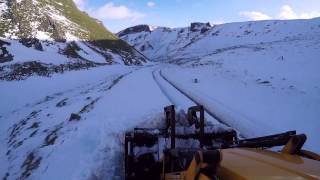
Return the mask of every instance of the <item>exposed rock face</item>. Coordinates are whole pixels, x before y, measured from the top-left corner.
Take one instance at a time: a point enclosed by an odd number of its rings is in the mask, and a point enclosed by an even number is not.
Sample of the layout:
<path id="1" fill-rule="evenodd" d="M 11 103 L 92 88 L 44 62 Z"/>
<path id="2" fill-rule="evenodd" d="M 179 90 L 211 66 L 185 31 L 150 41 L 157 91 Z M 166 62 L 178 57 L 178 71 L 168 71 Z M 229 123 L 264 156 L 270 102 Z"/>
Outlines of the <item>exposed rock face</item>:
<path id="1" fill-rule="evenodd" d="M 210 23 L 209 22 L 205 23 L 198 22 L 195 22 L 191 23 L 190 29 L 192 32 L 201 31 L 205 31 L 210 29 L 211 27 Z"/>
<path id="2" fill-rule="evenodd" d="M 57 73 L 63 73 L 67 71 L 76 70 L 80 70 L 101 66 L 101 64 L 90 62 L 78 62 L 65 64 L 57 65 L 51 64 L 47 64 L 35 61 L 31 61 L 31 62 L 20 63 L 16 64 L 1 66 L 0 67 L 0 80 L 6 80 L 10 81 L 17 80 L 24 80 L 31 76 L 35 75 L 39 76 L 50 77 L 52 74 Z"/>
<path id="3" fill-rule="evenodd" d="M 79 56 L 78 51 L 82 50 L 81 49 L 75 42 L 70 42 L 72 43 L 68 43 L 66 47 L 62 50 L 62 53 L 68 57 L 75 58 L 81 58 L 81 56 Z"/>
<path id="4" fill-rule="evenodd" d="M 72 0 L 0 0 L 0 71 L 3 67 L 17 69 L 16 67 L 24 66 L 26 63 L 35 61 L 40 64 L 52 64 L 58 66 L 62 64 L 68 64 L 68 66 L 73 63 L 92 66 L 92 64 L 107 65 L 113 64 L 136 65 L 142 65 L 148 60 L 133 47 L 110 32 L 103 26 L 102 22 L 90 17 L 86 13 L 79 10 Z M 36 72 L 28 74 L 40 74 Z M 19 74 L 13 72 L 10 74 Z M 3 75 L 0 79 L 4 79 Z"/>
<path id="5" fill-rule="evenodd" d="M 31 47 L 32 47 L 37 50 L 42 51 L 43 51 L 43 48 L 41 42 L 36 38 L 30 38 L 26 39 L 20 39 L 19 42 L 23 44 L 25 46 L 30 48 Z"/>
<path id="6" fill-rule="evenodd" d="M 128 34 L 132 34 L 142 32 L 151 32 L 150 26 L 148 25 L 136 25 L 138 26 L 134 26 L 126 29 L 116 34 L 120 37 Z"/>
<path id="7" fill-rule="evenodd" d="M 10 45 L 10 43 L 0 40 L 0 63 L 3 63 L 8 62 L 13 60 L 13 55 L 10 54 L 7 49 L 4 45 Z"/>

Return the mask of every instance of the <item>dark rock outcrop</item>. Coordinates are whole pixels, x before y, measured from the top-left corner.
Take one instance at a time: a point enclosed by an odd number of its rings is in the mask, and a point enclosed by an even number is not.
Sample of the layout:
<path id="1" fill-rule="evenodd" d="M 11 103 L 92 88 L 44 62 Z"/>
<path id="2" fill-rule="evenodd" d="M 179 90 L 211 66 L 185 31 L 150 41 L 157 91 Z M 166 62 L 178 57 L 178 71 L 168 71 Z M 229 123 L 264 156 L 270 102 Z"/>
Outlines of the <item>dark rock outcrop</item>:
<path id="1" fill-rule="evenodd" d="M 70 115 L 69 121 L 79 121 L 81 118 L 81 116 L 77 114 L 73 113 Z"/>
<path id="2" fill-rule="evenodd" d="M 30 62 L 18 63 L 10 65 L 0 66 L 0 80 L 5 80 L 9 81 L 18 80 L 23 80 L 33 75 L 43 76 L 46 77 L 50 77 L 51 74 L 58 73 L 63 73 L 66 71 L 77 70 L 86 69 L 103 65 L 105 64 L 99 64 L 87 61 L 88 62 L 78 62 L 65 64 L 57 65 L 41 63 L 36 61 L 32 61 Z"/>
<path id="3" fill-rule="evenodd" d="M 193 22 L 192 24 L 191 22 L 190 31 L 194 32 L 198 31 L 202 31 L 200 32 L 203 33 L 210 29 L 211 27 L 210 23 L 209 22 L 205 23 L 197 22 Z"/>
<path id="4" fill-rule="evenodd" d="M 19 42 L 23 44 L 25 46 L 30 48 L 31 47 L 32 47 L 37 50 L 42 51 L 43 51 L 43 48 L 41 43 L 38 39 L 34 38 L 23 38 L 25 39 L 20 39 Z"/>
<path id="5" fill-rule="evenodd" d="M 81 49 L 75 42 L 71 42 L 70 44 L 69 42 L 63 51 L 62 54 L 66 55 L 67 57 L 76 58 L 81 58 L 81 57 L 77 52 L 81 50 Z"/>
<path id="6" fill-rule="evenodd" d="M 142 32 L 151 32 L 151 30 L 149 26 L 147 25 L 139 25 L 131 27 L 119 32 L 119 33 L 116 34 L 120 37 L 123 36 L 124 36 L 128 34 L 132 34 Z"/>
<path id="7" fill-rule="evenodd" d="M 3 63 L 8 62 L 13 60 L 13 55 L 9 53 L 6 47 L 3 46 L 6 45 L 10 45 L 10 43 L 0 40 L 0 63 Z"/>

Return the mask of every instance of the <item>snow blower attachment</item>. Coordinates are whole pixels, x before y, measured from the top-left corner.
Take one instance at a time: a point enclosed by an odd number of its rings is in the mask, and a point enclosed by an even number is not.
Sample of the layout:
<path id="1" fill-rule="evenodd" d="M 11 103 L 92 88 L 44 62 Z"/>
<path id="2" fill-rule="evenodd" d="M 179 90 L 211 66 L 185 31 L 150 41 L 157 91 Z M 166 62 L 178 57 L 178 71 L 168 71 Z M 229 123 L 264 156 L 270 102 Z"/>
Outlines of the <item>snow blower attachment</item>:
<path id="1" fill-rule="evenodd" d="M 169 106 L 164 108 L 165 122 L 165 127 L 157 129 L 141 128 L 136 128 L 131 132 L 125 133 L 125 180 L 184 180 L 235 179 L 291 179 L 295 178 L 310 179 L 320 179 L 320 155 L 309 151 L 301 150 L 306 140 L 305 134 L 298 135 L 293 131 L 268 136 L 249 139 L 243 139 L 239 140 L 236 131 L 231 129 L 223 131 L 217 129 L 213 126 L 205 123 L 203 106 L 195 106 L 188 109 L 187 117 L 177 120 L 174 106 Z M 266 149 L 277 146 L 285 146 L 278 152 Z"/>

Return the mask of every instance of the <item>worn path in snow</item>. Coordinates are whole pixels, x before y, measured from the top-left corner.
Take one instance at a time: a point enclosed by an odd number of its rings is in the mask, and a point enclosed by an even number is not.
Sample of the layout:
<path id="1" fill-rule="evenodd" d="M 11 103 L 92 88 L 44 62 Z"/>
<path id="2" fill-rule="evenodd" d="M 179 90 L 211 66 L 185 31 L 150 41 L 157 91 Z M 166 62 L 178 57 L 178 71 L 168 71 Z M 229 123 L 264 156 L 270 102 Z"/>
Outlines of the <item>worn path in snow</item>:
<path id="1" fill-rule="evenodd" d="M 208 109 L 213 112 L 221 119 L 240 132 L 243 137 L 254 137 L 280 133 L 286 131 L 295 130 L 299 133 L 304 133 L 309 137 L 303 148 L 319 152 L 318 134 L 319 124 L 318 118 L 320 112 L 316 110 L 319 108 L 319 90 L 307 88 L 310 86 L 316 86 L 315 82 L 303 82 L 306 84 L 297 83 L 292 80 L 288 81 L 276 75 L 266 81 L 260 76 L 249 75 L 242 72 L 228 70 L 213 66 L 202 66 L 198 67 L 170 67 L 162 70 L 162 74 L 173 84 Z M 194 83 L 194 78 L 198 78 L 198 83 Z M 289 85 L 294 84 L 294 86 Z"/>
<path id="2" fill-rule="evenodd" d="M 99 166 L 95 170 L 95 176 L 100 177 L 107 177 L 111 174 L 121 179 L 122 167 L 122 146 L 121 139 L 126 131 L 136 127 L 158 127 L 163 125 L 163 107 L 173 104 L 178 111 L 186 111 L 190 106 L 194 106 L 195 103 L 176 89 L 161 76 L 158 67 L 153 67 L 149 68 L 143 68 L 123 78 L 120 83 L 111 90 L 105 98 L 98 103 L 96 108 L 92 112 L 91 117 L 105 119 L 105 135 L 106 142 L 102 147 L 102 151 L 103 153 L 98 156 L 100 160 Z M 217 125 L 217 129 L 226 128 L 208 114 L 207 112 L 205 115 L 206 120 L 213 124 Z M 105 112 L 112 112 L 110 114 Z"/>
<path id="3" fill-rule="evenodd" d="M 189 96 L 180 89 L 165 78 L 162 74 L 161 70 L 157 68 L 157 70 L 152 71 L 154 80 L 156 81 L 158 85 L 161 90 L 170 101 L 173 105 L 175 105 L 177 112 L 182 111 L 187 112 L 188 108 L 196 105 L 202 105 L 202 103 L 196 101 Z M 205 120 L 222 128 L 231 127 L 227 125 L 227 124 L 220 121 L 215 118 L 204 106 L 205 110 Z"/>
<path id="4" fill-rule="evenodd" d="M 172 104 L 176 106 L 176 109 L 180 110 L 187 110 L 187 108 L 195 105 L 195 103 L 181 93 L 179 92 L 172 86 L 162 78 L 160 74 L 160 70 L 155 70 L 152 72 L 153 78 L 158 85 L 162 92 L 168 99 Z"/>
<path id="5" fill-rule="evenodd" d="M 258 133 L 262 132 L 269 132 L 263 127 L 259 127 L 261 131 L 257 130 L 257 125 L 252 122 L 242 115 L 234 112 L 227 107 L 222 103 L 215 100 L 203 93 L 192 88 L 191 89 L 181 84 L 173 78 L 160 72 L 161 76 L 169 83 L 177 89 L 188 97 L 197 104 L 203 105 L 207 113 L 213 117 L 219 122 L 229 127 L 233 128 L 239 132 L 241 137 L 255 137 L 264 135 Z"/>

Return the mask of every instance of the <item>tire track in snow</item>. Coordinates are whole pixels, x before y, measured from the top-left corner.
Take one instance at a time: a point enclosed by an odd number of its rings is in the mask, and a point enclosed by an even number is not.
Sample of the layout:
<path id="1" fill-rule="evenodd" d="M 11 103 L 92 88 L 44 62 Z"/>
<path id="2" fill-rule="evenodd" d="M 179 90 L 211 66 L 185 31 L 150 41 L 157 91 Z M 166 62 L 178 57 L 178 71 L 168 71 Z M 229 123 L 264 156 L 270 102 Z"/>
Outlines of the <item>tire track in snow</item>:
<path id="1" fill-rule="evenodd" d="M 169 80 L 163 75 L 161 69 L 159 72 L 160 77 L 163 79 L 175 89 L 182 94 L 196 105 L 203 105 L 203 104 L 199 102 L 192 97 L 187 93 L 182 90 L 177 86 Z M 228 127 L 236 130 L 242 134 L 242 133 L 235 128 L 233 127 L 228 123 L 223 120 L 223 119 L 216 115 L 217 114 L 213 112 L 204 106 L 205 113 L 207 113 L 209 115 L 221 124 L 222 124 Z M 240 136 L 243 137 L 243 135 Z"/>
<path id="2" fill-rule="evenodd" d="M 176 90 L 176 88 L 166 81 L 160 76 L 159 70 L 155 70 L 151 73 L 153 74 L 153 78 L 162 92 L 167 98 L 171 103 L 171 104 L 175 105 L 178 110 L 185 110 L 192 106 L 193 106 L 197 105 L 189 98 L 183 94 Z"/>
<path id="3" fill-rule="evenodd" d="M 246 138 L 262 136 L 266 134 L 271 134 L 272 132 L 264 126 L 257 126 L 254 121 L 246 117 L 242 114 L 234 111 L 220 102 L 215 102 L 214 100 L 210 99 L 200 92 L 203 96 L 195 96 L 193 92 L 187 89 L 183 89 L 177 85 L 179 84 L 173 82 L 163 75 L 160 70 L 160 76 L 179 91 L 190 99 L 195 103 L 199 105 L 203 105 L 206 112 L 211 116 L 215 118 L 218 122 L 239 132 L 239 138 Z"/>
<path id="4" fill-rule="evenodd" d="M 168 96 L 168 95 L 164 89 L 160 84 L 156 77 L 155 72 L 158 70 L 154 70 L 152 73 L 153 78 L 156 83 L 160 89 L 161 91 L 167 98 L 170 102 L 172 104 L 174 104 L 174 102 L 172 98 Z"/>
<path id="5" fill-rule="evenodd" d="M 154 72 L 153 70 L 153 75 L 154 79 L 163 93 L 170 101 L 173 104 L 178 108 L 176 108 L 179 112 L 183 111 L 182 112 L 186 111 L 189 107 L 203 104 L 199 103 L 186 94 L 166 80 L 162 75 L 161 77 L 161 70 L 155 70 Z M 224 123 L 222 123 L 219 121 L 213 116 L 205 109 L 205 118 L 207 122 L 211 124 L 212 123 L 216 126 L 225 129 L 234 129 Z"/>

